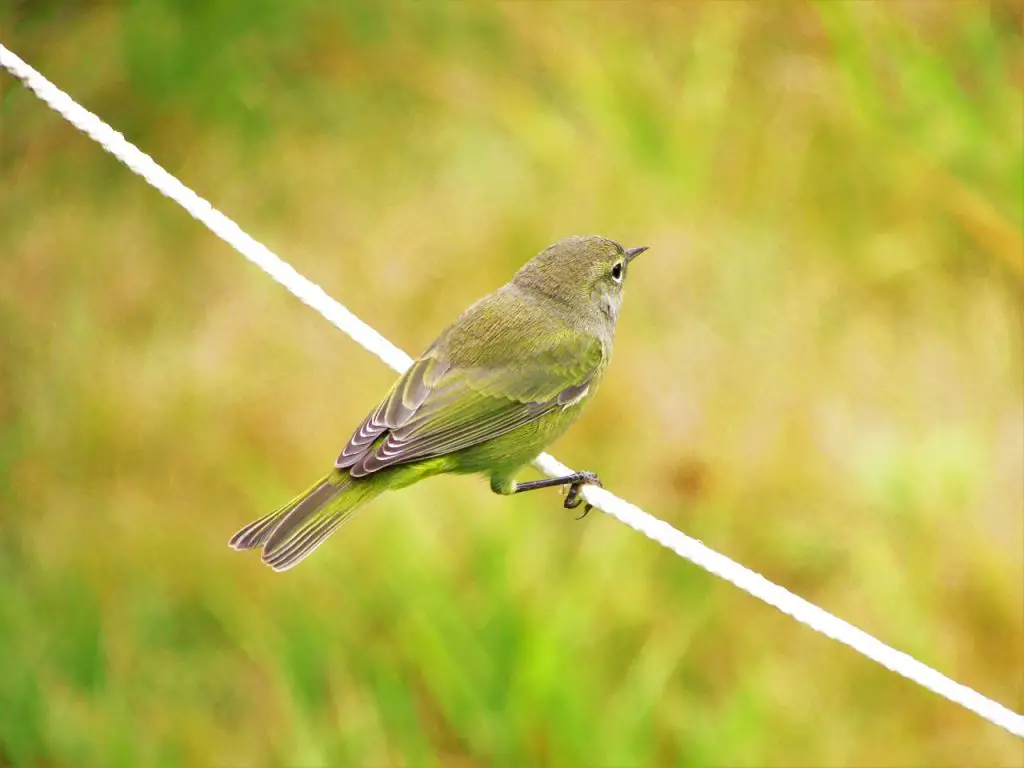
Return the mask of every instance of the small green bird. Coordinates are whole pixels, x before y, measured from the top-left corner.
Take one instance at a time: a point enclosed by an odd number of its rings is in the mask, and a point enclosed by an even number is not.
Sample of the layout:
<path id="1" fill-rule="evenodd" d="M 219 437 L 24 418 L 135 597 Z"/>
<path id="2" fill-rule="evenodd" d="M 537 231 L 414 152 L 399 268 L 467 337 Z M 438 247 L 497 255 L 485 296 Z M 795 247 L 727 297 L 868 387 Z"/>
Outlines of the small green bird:
<path id="1" fill-rule="evenodd" d="M 648 247 L 627 248 L 597 235 L 566 238 L 547 248 L 520 269 L 509 283 L 472 305 L 404 372 L 381 403 L 365 418 L 343 449 L 330 473 L 290 503 L 242 528 L 229 542 L 237 550 L 262 548 L 262 560 L 278 572 L 289 569 L 304 559 L 361 506 L 386 490 L 402 488 L 441 473 L 481 473 L 489 476 L 493 492 L 504 495 L 559 485 L 570 485 L 564 507 L 578 507 L 580 486 L 600 483 L 595 473 L 581 472 L 557 478 L 517 483 L 513 477 L 568 428 L 597 389 L 611 357 L 614 333 L 630 263 Z"/>

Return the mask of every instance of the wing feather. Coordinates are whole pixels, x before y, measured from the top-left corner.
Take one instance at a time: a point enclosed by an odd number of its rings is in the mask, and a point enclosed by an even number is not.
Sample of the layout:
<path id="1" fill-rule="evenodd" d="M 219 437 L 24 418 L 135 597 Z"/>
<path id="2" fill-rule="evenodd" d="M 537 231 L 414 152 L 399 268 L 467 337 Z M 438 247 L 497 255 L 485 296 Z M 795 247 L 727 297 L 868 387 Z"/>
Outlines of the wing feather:
<path id="1" fill-rule="evenodd" d="M 559 406 L 557 402 L 539 403 L 500 403 L 497 398 L 488 398 L 481 400 L 481 405 L 487 406 L 490 412 L 478 421 L 425 432 L 405 438 L 398 437 L 391 432 L 373 452 L 368 452 L 361 461 L 351 468 L 352 476 L 358 477 L 373 473 L 390 466 L 451 453 L 472 446 L 501 435 L 530 422 Z"/>
<path id="2" fill-rule="evenodd" d="M 537 318 L 507 318 L 498 325 L 502 335 L 517 332 L 517 321 L 533 320 L 527 331 L 548 342 L 525 358 L 507 339 L 496 338 L 495 324 L 482 305 L 472 309 L 401 376 L 385 399 L 370 413 L 351 437 L 335 463 L 339 469 L 348 468 L 353 477 L 361 477 L 395 465 L 454 452 L 486 441 L 534 421 L 553 410 L 572 406 L 584 396 L 603 363 L 604 346 L 598 338 L 572 333 L 564 322 L 553 328 L 536 327 Z M 459 334 L 458 344 L 448 343 L 454 334 Z M 551 323 L 549 315 L 538 320 Z"/>
<path id="3" fill-rule="evenodd" d="M 444 375 L 450 365 L 433 357 L 425 356 L 413 364 L 398 380 L 387 397 L 366 417 L 344 448 L 335 463 L 336 468 L 341 469 L 353 466 L 366 455 L 372 445 L 389 429 L 399 426 L 407 421 L 425 401 L 434 386 Z"/>

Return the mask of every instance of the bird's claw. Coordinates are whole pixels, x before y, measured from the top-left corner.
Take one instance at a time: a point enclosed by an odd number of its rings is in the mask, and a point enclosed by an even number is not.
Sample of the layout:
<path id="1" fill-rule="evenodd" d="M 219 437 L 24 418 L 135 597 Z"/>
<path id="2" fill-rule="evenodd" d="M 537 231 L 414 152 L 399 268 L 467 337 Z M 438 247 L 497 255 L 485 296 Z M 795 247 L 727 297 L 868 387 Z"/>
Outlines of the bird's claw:
<path id="1" fill-rule="evenodd" d="M 584 501 L 580 495 L 581 489 L 584 485 L 595 485 L 602 488 L 602 485 L 597 475 L 592 472 L 582 472 L 579 479 L 570 485 L 564 503 L 564 507 L 568 509 L 575 509 Z M 584 510 L 582 514 L 574 519 L 579 520 L 587 516 L 593 505 L 589 503 L 585 503 Z"/>

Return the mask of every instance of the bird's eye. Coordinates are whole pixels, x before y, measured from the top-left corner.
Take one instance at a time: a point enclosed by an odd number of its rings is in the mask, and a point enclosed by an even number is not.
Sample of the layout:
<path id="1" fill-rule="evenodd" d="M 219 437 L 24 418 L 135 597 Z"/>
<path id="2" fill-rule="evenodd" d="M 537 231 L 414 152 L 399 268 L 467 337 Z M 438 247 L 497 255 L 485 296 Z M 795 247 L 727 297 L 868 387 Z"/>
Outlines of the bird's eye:
<path id="1" fill-rule="evenodd" d="M 622 282 L 624 267 L 623 262 L 620 261 L 615 263 L 612 268 L 611 273 L 612 278 L 615 282 L 620 283 Z"/>

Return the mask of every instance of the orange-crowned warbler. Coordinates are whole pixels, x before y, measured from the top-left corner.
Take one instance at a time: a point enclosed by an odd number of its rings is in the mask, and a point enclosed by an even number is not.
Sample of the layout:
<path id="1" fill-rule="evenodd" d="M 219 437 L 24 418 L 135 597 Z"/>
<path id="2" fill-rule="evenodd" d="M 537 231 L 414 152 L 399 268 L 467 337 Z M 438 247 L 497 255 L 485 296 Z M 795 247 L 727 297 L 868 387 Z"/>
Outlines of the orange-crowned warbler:
<path id="1" fill-rule="evenodd" d="M 327 475 L 292 501 L 241 529 L 229 542 L 237 550 L 262 548 L 262 560 L 278 571 L 298 564 L 365 503 L 386 490 L 402 488 L 434 475 L 445 473 L 481 473 L 488 476 L 493 492 L 504 495 L 559 485 L 570 486 L 564 505 L 570 509 L 580 505 L 579 490 L 583 484 L 600 483 L 593 472 L 578 472 L 564 477 L 517 483 L 514 476 L 568 428 L 597 389 L 611 357 L 614 334 L 630 264 L 646 247 L 626 249 L 609 238 L 581 235 L 559 241 L 533 258 L 505 285 L 472 305 L 401 375 L 386 397 L 355 430 Z"/>

